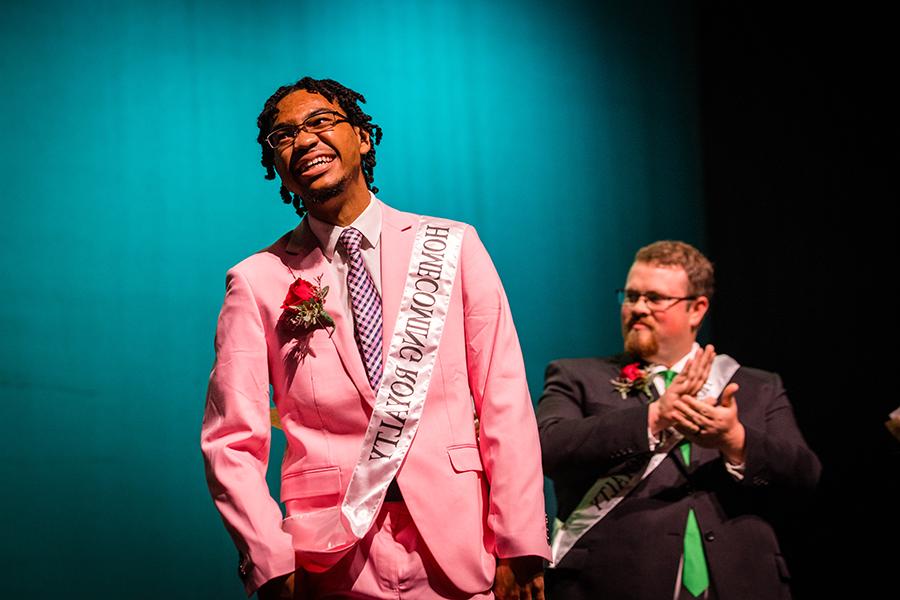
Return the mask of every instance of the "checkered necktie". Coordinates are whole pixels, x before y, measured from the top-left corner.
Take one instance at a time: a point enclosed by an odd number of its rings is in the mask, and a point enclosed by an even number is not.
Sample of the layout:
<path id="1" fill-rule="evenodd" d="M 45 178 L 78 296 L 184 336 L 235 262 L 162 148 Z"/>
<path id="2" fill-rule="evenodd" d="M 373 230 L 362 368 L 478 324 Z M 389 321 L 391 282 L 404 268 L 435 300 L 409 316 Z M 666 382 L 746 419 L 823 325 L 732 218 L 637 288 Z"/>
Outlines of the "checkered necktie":
<path id="1" fill-rule="evenodd" d="M 375 389 L 380 383 L 383 371 L 382 354 L 382 339 L 383 321 L 381 300 L 372 280 L 365 267 L 360 249 L 362 233 L 353 227 L 348 227 L 340 235 L 339 242 L 346 252 L 349 259 L 349 270 L 347 280 L 354 315 L 355 329 L 355 339 L 364 362 L 371 387 Z"/>
<path id="2" fill-rule="evenodd" d="M 683 546 L 684 559 L 682 575 L 682 582 L 685 588 L 695 597 L 700 597 L 709 586 L 709 579 L 707 565 L 701 537 L 701 533 L 695 513 L 691 507 L 686 522 Z M 690 443 L 684 440 L 679 447 L 686 465 L 690 465 Z M 674 370 L 667 370 L 662 373 L 664 380 L 667 389 L 677 374 Z"/>

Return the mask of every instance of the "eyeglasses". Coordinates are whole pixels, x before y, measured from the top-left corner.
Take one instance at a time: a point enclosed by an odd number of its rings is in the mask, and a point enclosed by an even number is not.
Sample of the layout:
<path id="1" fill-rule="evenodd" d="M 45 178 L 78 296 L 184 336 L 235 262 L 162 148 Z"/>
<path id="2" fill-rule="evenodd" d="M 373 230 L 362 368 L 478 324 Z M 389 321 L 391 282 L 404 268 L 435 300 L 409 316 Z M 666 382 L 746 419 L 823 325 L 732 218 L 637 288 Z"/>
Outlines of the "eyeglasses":
<path id="1" fill-rule="evenodd" d="M 681 301 L 698 299 L 697 296 L 675 297 L 667 296 L 652 292 L 641 292 L 634 290 L 628 290 L 620 289 L 616 290 L 619 303 L 623 305 L 634 305 L 638 303 L 642 297 L 645 299 L 647 306 L 651 311 L 658 312 L 665 312 L 673 306 Z"/>
<path id="2" fill-rule="evenodd" d="M 344 122 L 348 122 L 346 116 L 334 111 L 322 111 L 314 114 L 308 117 L 299 125 L 285 125 L 274 130 L 269 134 L 265 138 L 268 145 L 273 149 L 279 149 L 284 148 L 293 144 L 296 137 L 302 131 L 313 134 L 317 134 L 332 130 L 339 123 Z"/>

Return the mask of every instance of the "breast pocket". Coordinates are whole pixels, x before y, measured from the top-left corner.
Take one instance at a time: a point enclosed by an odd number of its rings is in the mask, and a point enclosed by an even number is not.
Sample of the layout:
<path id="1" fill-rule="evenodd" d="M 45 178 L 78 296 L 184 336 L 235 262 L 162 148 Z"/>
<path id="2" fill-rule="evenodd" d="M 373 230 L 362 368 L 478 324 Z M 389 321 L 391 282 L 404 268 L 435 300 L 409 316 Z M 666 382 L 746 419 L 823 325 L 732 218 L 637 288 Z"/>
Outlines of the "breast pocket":
<path id="1" fill-rule="evenodd" d="M 471 444 L 449 446 L 447 450 L 453 471 L 457 473 L 472 472 L 483 472 L 483 467 L 479 451 L 476 445 Z"/>

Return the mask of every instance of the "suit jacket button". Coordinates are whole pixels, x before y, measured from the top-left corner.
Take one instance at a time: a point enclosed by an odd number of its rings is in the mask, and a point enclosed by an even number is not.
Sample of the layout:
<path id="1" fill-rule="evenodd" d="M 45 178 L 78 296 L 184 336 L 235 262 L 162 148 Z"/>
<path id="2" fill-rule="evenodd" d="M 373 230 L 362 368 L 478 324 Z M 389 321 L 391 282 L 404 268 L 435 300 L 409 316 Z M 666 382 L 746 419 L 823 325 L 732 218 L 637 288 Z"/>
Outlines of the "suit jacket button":
<path id="1" fill-rule="evenodd" d="M 707 532 L 704 537 L 706 541 L 711 542 L 715 540 L 715 536 L 713 532 Z"/>

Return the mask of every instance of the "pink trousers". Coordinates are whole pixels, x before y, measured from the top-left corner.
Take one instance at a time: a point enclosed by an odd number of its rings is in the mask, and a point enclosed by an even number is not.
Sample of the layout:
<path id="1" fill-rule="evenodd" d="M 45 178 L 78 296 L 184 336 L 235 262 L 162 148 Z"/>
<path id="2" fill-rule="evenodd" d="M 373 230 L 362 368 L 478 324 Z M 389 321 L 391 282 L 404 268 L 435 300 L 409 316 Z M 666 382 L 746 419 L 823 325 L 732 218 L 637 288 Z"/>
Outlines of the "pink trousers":
<path id="1" fill-rule="evenodd" d="M 474 596 L 460 591 L 447 579 L 422 540 L 404 503 L 400 502 L 385 502 L 370 531 L 347 556 L 325 573 L 304 573 L 302 579 L 298 579 L 296 598 L 313 599 L 457 600 L 470 599 L 486 600 L 495 598 L 490 589 Z"/>

